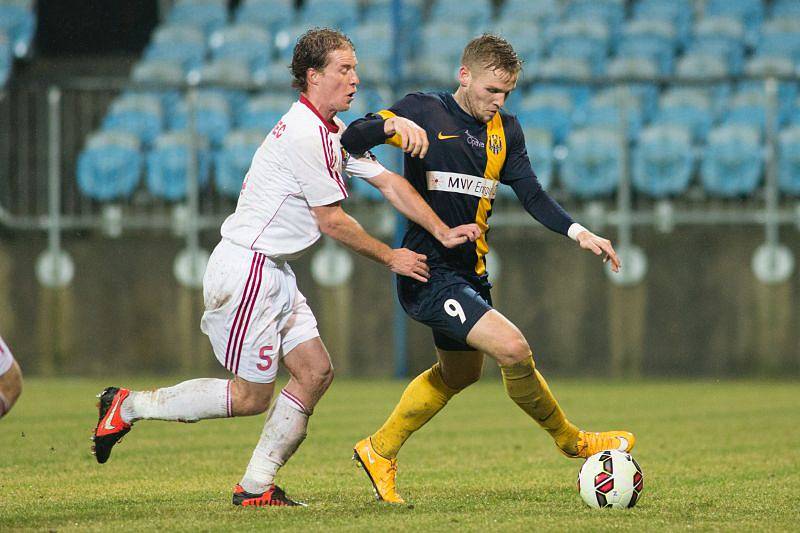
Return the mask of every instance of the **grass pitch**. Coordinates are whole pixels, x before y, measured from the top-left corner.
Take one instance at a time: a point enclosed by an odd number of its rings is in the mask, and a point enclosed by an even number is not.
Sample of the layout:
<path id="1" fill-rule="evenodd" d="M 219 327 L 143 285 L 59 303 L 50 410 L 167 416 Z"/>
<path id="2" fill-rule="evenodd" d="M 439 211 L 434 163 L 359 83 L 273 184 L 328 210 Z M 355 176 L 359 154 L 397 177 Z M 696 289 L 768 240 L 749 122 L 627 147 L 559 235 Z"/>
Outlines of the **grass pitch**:
<path id="1" fill-rule="evenodd" d="M 159 378 L 146 380 L 28 380 L 21 401 L 0 424 L 0 530 L 255 530 L 440 531 L 701 530 L 795 531 L 800 520 L 800 382 L 648 382 L 636 383 L 553 380 L 552 387 L 571 419 L 588 429 L 625 428 L 638 434 L 635 454 L 645 473 L 645 491 L 636 508 L 625 511 L 587 509 L 576 492 L 576 476 L 581 462 L 561 457 L 548 438 L 506 397 L 501 384 L 491 377 L 458 395 L 440 415 L 410 439 L 400 455 L 399 488 L 410 504 L 394 507 L 374 501 L 369 481 L 350 461 L 352 443 L 379 426 L 399 396 L 404 382 L 336 381 L 311 420 L 308 439 L 277 479 L 290 495 L 310 503 L 307 509 L 243 509 L 230 505 L 231 489 L 240 477 L 261 430 L 264 416 L 188 424 L 141 421 L 114 451 L 108 463 L 99 466 L 89 454 L 89 433 L 96 422 L 95 395 L 106 383 L 148 388 L 176 383 L 176 379 Z"/>

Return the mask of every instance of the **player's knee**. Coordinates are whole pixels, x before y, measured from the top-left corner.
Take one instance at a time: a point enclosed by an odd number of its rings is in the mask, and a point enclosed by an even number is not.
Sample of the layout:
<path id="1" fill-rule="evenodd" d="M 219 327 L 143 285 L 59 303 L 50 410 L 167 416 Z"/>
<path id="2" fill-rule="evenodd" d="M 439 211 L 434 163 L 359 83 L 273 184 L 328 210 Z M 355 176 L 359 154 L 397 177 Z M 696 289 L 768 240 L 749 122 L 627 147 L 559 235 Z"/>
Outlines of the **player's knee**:
<path id="1" fill-rule="evenodd" d="M 503 366 L 513 365 L 524 361 L 531 357 L 532 353 L 529 345 L 523 336 L 518 336 L 504 343 L 502 348 L 496 356 L 498 363 Z"/>
<path id="2" fill-rule="evenodd" d="M 317 392 L 324 392 L 331 384 L 334 378 L 334 373 L 331 365 L 327 364 L 311 369 L 305 379 L 307 386 Z"/>
<path id="3" fill-rule="evenodd" d="M 480 369 L 476 372 L 471 372 L 453 376 L 448 376 L 444 383 L 449 386 L 449 387 L 460 391 L 477 382 L 481 376 Z"/>
<path id="4" fill-rule="evenodd" d="M 272 394 L 263 394 L 251 391 L 244 391 L 234 398 L 234 414 L 238 416 L 251 416 L 263 413 L 269 408 Z"/>

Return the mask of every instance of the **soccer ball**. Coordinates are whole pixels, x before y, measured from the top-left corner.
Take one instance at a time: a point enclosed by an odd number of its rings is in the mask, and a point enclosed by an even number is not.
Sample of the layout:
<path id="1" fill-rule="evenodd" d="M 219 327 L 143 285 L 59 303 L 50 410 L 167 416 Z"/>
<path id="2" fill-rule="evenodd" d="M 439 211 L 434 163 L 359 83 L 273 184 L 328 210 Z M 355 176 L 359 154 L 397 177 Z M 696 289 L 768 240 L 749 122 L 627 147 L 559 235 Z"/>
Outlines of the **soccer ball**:
<path id="1" fill-rule="evenodd" d="M 578 490 L 585 503 L 594 508 L 607 508 L 623 509 L 633 507 L 641 497 L 643 486 L 643 473 L 637 462 L 630 454 L 614 450 L 606 450 L 595 454 L 588 458 L 581 467 L 578 477 Z"/>

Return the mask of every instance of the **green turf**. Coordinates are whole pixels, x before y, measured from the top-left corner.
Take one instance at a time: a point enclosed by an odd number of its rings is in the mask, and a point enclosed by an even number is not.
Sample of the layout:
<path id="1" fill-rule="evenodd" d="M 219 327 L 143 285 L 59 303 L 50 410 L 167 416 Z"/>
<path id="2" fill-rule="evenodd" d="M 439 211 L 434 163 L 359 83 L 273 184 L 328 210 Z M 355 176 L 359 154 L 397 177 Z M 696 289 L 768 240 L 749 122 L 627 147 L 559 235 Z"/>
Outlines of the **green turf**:
<path id="1" fill-rule="evenodd" d="M 311 504 L 305 509 L 242 509 L 230 505 L 231 490 L 241 474 L 261 430 L 263 417 L 208 421 L 190 425 L 160 422 L 140 422 L 103 466 L 88 454 L 90 431 L 95 423 L 94 396 L 105 381 L 28 379 L 22 400 L 0 424 L 0 531 L 19 529 L 54 530 L 290 530 L 415 531 L 484 530 L 538 531 L 619 530 L 797 530 L 800 519 L 798 499 L 800 483 L 800 383 L 794 382 L 672 382 L 610 383 L 555 380 L 552 386 L 572 420 L 590 429 L 625 428 L 634 431 L 639 439 L 635 454 L 645 473 L 644 497 L 632 511 L 593 510 L 584 506 L 574 486 L 580 463 L 558 454 L 545 433 L 537 429 L 505 396 L 501 384 L 490 377 L 456 397 L 438 417 L 411 439 L 400 455 L 399 487 L 410 504 L 394 507 L 374 502 L 367 478 L 351 465 L 351 444 L 381 424 L 402 389 L 403 382 L 337 381 L 312 418 L 308 439 L 278 478 L 288 493 Z M 126 381 L 138 387 L 170 384 L 175 380 L 158 379 Z"/>

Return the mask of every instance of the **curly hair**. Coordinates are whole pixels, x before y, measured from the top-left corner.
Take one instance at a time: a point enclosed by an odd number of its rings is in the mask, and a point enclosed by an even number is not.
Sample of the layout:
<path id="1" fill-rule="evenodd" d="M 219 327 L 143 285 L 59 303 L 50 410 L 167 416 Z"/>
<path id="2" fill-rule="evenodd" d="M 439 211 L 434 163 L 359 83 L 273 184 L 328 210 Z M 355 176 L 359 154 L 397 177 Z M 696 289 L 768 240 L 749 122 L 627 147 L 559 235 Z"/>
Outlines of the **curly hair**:
<path id="1" fill-rule="evenodd" d="M 330 28 L 312 28 L 299 37 L 293 51 L 293 55 L 290 68 L 293 78 L 292 87 L 302 92 L 307 89 L 307 69 L 322 70 L 327 66 L 330 52 L 349 48 L 355 51 L 355 47 L 349 38 L 341 32 Z"/>

